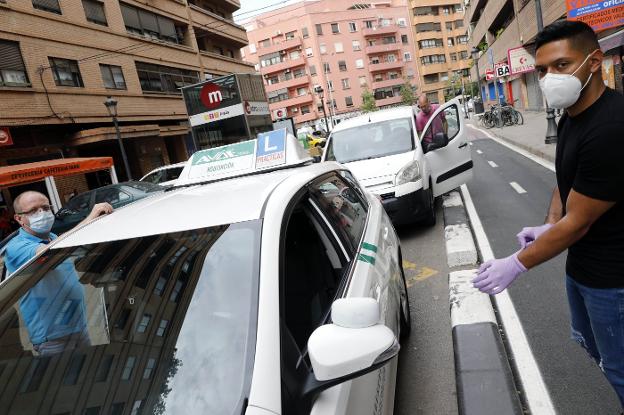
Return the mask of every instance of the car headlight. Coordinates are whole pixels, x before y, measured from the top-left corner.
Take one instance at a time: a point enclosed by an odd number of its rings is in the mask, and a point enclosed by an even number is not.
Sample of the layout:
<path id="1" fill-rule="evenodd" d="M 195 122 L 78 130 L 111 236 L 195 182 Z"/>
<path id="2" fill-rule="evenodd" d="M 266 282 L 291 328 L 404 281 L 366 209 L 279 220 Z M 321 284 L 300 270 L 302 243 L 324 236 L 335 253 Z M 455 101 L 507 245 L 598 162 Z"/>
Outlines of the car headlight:
<path id="1" fill-rule="evenodd" d="M 402 168 L 397 174 L 395 180 L 395 185 L 399 185 L 411 182 L 414 182 L 420 179 L 421 177 L 420 167 L 418 161 L 413 160 Z"/>

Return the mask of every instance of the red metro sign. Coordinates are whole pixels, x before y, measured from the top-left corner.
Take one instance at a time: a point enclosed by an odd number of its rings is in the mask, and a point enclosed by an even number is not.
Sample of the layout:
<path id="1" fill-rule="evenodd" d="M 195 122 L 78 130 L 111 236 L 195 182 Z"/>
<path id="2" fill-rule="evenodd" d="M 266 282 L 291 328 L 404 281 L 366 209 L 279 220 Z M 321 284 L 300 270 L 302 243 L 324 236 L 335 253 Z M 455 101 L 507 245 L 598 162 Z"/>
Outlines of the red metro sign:
<path id="1" fill-rule="evenodd" d="M 12 138 L 8 128 L 4 127 L 0 127 L 0 146 L 8 146 L 13 144 Z"/>
<path id="2" fill-rule="evenodd" d="M 213 83 L 208 83 L 201 88 L 200 95 L 200 99 L 203 104 L 207 109 L 211 110 L 220 107 L 223 98 L 221 90 L 219 86 Z"/>

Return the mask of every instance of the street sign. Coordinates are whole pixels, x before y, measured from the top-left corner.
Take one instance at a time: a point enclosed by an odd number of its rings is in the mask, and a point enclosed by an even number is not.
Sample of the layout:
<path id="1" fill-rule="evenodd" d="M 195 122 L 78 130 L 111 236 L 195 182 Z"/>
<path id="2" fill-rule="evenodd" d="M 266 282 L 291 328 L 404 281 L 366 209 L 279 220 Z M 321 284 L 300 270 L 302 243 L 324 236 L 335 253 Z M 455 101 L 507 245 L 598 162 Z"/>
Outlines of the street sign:
<path id="1" fill-rule="evenodd" d="M 286 153 L 285 155 L 286 137 L 287 132 L 286 129 L 281 129 L 273 131 L 259 134 L 257 140 L 256 163 L 256 169 L 260 169 L 277 166 L 286 163 Z"/>
<path id="2" fill-rule="evenodd" d="M 495 66 L 495 74 L 497 78 L 508 76 L 510 75 L 510 71 L 509 67 L 510 66 L 505 63 L 497 63 Z"/>
<path id="3" fill-rule="evenodd" d="M 244 101 L 244 107 L 246 115 L 270 115 L 269 104 L 266 102 L 256 102 Z"/>
<path id="4" fill-rule="evenodd" d="M 223 97 L 221 90 L 219 86 L 213 83 L 206 83 L 202 88 L 200 92 L 200 99 L 204 106 L 208 109 L 214 109 L 218 108 L 222 101 Z"/>
<path id="5" fill-rule="evenodd" d="M 280 108 L 273 111 L 273 115 L 274 119 L 279 120 L 287 117 L 287 112 L 286 108 Z"/>
<path id="6" fill-rule="evenodd" d="M 0 146 L 9 146 L 13 144 L 12 138 L 9 129 L 6 127 L 0 127 Z"/>
<path id="7" fill-rule="evenodd" d="M 593 0 L 566 0 L 567 12 L 567 19 L 581 21 L 591 26 L 596 32 L 624 25 L 624 2 L 620 0 L 597 1 Z"/>
<path id="8" fill-rule="evenodd" d="M 494 77 L 494 70 L 492 69 L 486 69 L 486 80 L 489 81 L 493 79 Z"/>
<path id="9" fill-rule="evenodd" d="M 532 54 L 528 50 L 523 47 L 516 47 L 508 50 L 508 59 L 510 67 L 510 74 L 513 75 L 527 72 L 531 72 L 535 70 L 535 60 Z"/>

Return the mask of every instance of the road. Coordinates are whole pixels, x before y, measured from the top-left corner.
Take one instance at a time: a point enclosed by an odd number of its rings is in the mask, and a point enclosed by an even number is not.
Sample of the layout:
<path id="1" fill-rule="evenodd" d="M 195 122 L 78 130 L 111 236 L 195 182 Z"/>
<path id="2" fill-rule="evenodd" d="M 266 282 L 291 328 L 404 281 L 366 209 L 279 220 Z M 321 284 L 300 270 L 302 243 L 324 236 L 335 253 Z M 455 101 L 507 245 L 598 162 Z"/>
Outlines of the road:
<path id="1" fill-rule="evenodd" d="M 570 339 L 569 328 L 569 314 L 564 281 L 565 253 L 525 274 L 514 283 L 509 292 L 557 412 L 561 414 L 619 414 L 621 410 L 616 396 L 600 371 L 581 347 Z M 474 178 L 468 188 L 496 258 L 513 254 L 519 247 L 515 236 L 523 227 L 538 225 L 543 223 L 556 179 L 552 171 L 488 138 L 477 130 L 468 128 L 473 142 Z"/>

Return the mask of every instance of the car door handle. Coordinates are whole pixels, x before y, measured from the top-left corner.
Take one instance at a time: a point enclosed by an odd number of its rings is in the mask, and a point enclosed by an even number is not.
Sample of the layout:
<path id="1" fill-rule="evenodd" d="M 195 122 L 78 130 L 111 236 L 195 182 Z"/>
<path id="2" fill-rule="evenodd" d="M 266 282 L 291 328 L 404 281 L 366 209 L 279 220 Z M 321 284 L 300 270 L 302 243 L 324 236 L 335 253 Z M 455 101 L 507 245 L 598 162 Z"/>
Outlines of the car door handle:
<path id="1" fill-rule="evenodd" d="M 461 144 L 457 147 L 461 149 L 462 148 L 464 148 L 469 144 L 465 142 Z"/>

